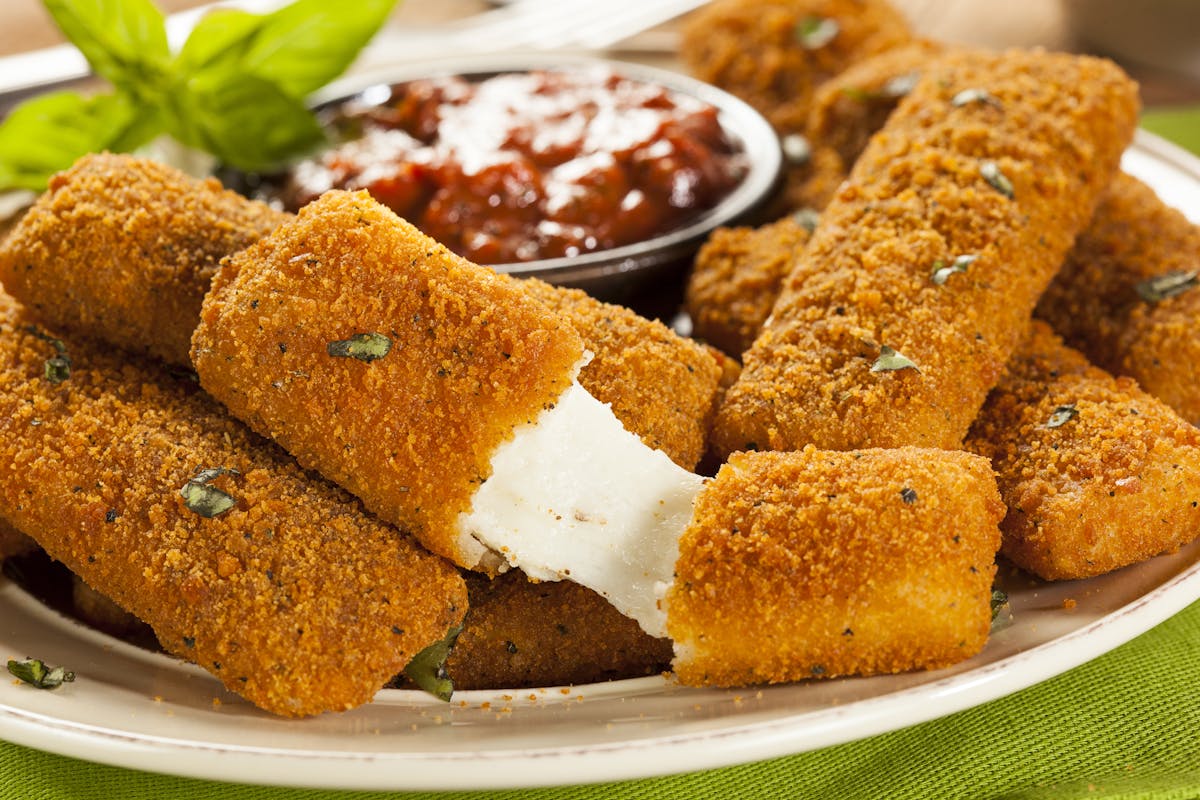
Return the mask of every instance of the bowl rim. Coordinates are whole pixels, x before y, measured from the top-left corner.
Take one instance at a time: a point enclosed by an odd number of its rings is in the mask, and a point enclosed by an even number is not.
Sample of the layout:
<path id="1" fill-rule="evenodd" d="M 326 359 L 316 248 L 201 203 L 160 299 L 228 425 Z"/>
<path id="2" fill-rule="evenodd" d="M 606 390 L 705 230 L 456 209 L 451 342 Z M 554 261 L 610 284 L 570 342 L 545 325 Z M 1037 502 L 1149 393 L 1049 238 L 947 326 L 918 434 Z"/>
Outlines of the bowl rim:
<path id="1" fill-rule="evenodd" d="M 678 72 L 634 62 L 593 56 L 540 53 L 459 56 L 376 67 L 331 83 L 312 98 L 311 107 L 319 109 L 364 95 L 377 87 L 388 87 L 414 80 L 458 76 L 468 78 L 538 70 L 576 73 L 604 67 L 629 80 L 660 85 L 674 92 L 686 95 L 716 107 L 722 128 L 747 156 L 748 171 L 739 184 L 716 205 L 693 218 L 687 224 L 638 242 L 576 255 L 522 262 L 487 265 L 490 269 L 520 277 L 537 276 L 561 282 L 584 282 L 669 263 L 697 249 L 714 228 L 737 223 L 765 205 L 782 183 L 785 161 L 780 138 L 769 122 L 756 109 L 728 92 Z"/>

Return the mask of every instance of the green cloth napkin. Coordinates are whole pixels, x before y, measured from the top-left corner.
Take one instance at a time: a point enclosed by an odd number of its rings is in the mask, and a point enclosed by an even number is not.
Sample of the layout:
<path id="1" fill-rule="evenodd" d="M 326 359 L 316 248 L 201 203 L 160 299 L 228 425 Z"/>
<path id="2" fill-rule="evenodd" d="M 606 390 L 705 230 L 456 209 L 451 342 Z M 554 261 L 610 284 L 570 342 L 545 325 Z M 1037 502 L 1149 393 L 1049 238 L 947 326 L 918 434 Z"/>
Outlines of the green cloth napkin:
<path id="1" fill-rule="evenodd" d="M 1057 678 L 979 707 L 889 734 L 813 752 L 751 764 L 679 776 L 600 785 L 517 791 L 435 793 L 353 793 L 246 786 L 161 776 L 93 764 L 0 742 L 0 800 L 56 800 L 63 798 L 162 800 L 220 797 L 235 800 L 331 800 L 335 798 L 442 798 L 446 800 L 592 800 L 602 798 L 663 798 L 669 800 L 760 798 L 840 800 L 1072 800 L 1197 800 L 1200 796 L 1200 601 L 1173 618 L 1114 651 Z M 1200 108 L 1146 113 L 1142 125 L 1200 153 Z"/>

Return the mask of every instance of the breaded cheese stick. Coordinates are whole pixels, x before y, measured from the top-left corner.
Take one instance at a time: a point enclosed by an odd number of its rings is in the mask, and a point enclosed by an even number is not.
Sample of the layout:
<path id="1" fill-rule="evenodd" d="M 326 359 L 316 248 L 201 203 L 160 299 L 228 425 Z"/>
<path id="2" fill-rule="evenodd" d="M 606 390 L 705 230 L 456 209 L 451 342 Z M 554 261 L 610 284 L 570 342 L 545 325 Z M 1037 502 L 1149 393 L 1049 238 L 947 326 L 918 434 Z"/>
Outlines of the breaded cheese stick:
<path id="1" fill-rule="evenodd" d="M 683 684 L 732 686 L 854 674 L 861 675 L 943 667 L 977 654 L 987 640 L 991 618 L 990 597 L 1003 508 L 987 460 L 966 453 L 912 448 L 850 452 L 820 451 L 810 447 L 792 453 L 736 453 L 697 498 L 695 514 L 682 537 L 674 581 L 666 596 L 669 633 L 675 644 L 674 669 Z"/>
<path id="2" fill-rule="evenodd" d="M 1144 183 L 1124 173 L 1113 181 L 1088 229 L 1078 239 L 1061 270 L 1042 298 L 1036 311 L 1072 346 L 1081 350 L 1097 365 L 1117 375 L 1130 375 L 1148 392 L 1163 400 L 1192 424 L 1200 424 L 1200 337 L 1196 332 L 1196 320 L 1200 312 L 1200 260 L 1200 227 L 1166 204 Z"/>
<path id="3" fill-rule="evenodd" d="M 783 282 L 811 235 L 813 219 L 807 216 L 788 216 L 758 228 L 720 228 L 714 231 L 697 253 L 685 290 L 685 307 L 693 322 L 694 334 L 732 357 L 739 357 L 752 345 L 773 307 Z"/>
<path id="4" fill-rule="evenodd" d="M 712 351 L 692 339 L 685 339 L 661 323 L 644 318 L 629 309 L 596 300 L 580 290 L 555 287 L 538 280 L 525 281 L 526 292 L 566 318 L 579 335 L 593 359 L 579 373 L 579 382 L 595 399 L 608 404 L 618 420 L 649 447 L 662 451 L 683 469 L 692 470 L 703 456 L 716 405 L 724 365 Z"/>
<path id="5" fill-rule="evenodd" d="M 498 275 L 450 253 L 363 193 L 328 192 L 260 243 L 226 260 L 207 299 L 193 343 L 193 360 L 203 386 L 252 427 L 278 441 L 301 461 L 360 496 L 370 510 L 414 533 L 426 546 L 467 568 L 494 572 L 511 565 L 542 581 L 568 578 L 594 589 L 653 634 L 662 628 L 661 614 L 639 587 L 658 573 L 653 565 L 673 563 L 675 530 L 687 520 L 700 480 L 625 430 L 610 410 L 574 381 L 584 361 L 582 342 L 565 317 L 551 311 L 515 279 Z"/>
<path id="6" fill-rule="evenodd" d="M 815 92 L 806 122 L 805 133 L 810 140 L 833 149 L 847 165 L 853 165 L 866 147 L 871 136 L 882 127 L 896 106 L 915 86 L 926 66 L 945 52 L 945 47 L 932 41 L 917 39 L 908 43 L 862 59 L 821 85 Z"/>
<path id="7" fill-rule="evenodd" d="M 910 445 L 957 448 L 1017 342 L 1032 310 L 1115 171 L 1136 124 L 1137 88 L 1115 65 L 1101 59 L 1014 50 L 1001 54 L 970 52 L 951 55 L 931 65 L 857 162 L 848 183 L 825 211 L 801 259 L 812 264 L 789 277 L 762 333 L 745 357 L 743 373 L 718 412 L 713 438 L 718 455 L 746 449 L 795 449 L 809 442 L 828 449 Z"/>
<path id="8" fill-rule="evenodd" d="M 215 179 L 194 180 L 175 169 L 147 159 L 103 153 L 84 156 L 70 169 L 51 178 L 48 188 L 0 247 L 0 284 L 38 318 L 56 328 L 87 334 L 134 352 L 147 353 L 176 365 L 187 365 L 190 340 L 202 303 L 220 259 L 253 243 L 290 216 L 222 188 Z"/>
<path id="9" fill-rule="evenodd" d="M 1008 513 L 1002 524 L 1002 552 L 1017 565 L 1047 580 L 1087 578 L 1175 550 L 1200 534 L 1200 432 L 1128 378 L 1115 378 L 1088 363 L 1083 355 L 1065 346 L 1046 324 L 1037 321 L 1009 363 L 1007 374 L 988 398 L 967 439 L 967 449 L 991 459 Z"/>
<path id="10" fill-rule="evenodd" d="M 466 610 L 466 589 L 456 570 L 394 529 L 367 515 L 351 496 L 307 475 L 281 451 L 251 434 L 200 393 L 79 339 L 63 339 L 29 322 L 12 301 L 0 295 L 0 504 L 9 520 L 90 585 L 151 625 L 165 649 L 206 669 L 231 690 L 272 713 L 299 717 L 363 704 L 420 650 L 444 637 Z"/>
<path id="11" fill-rule="evenodd" d="M 532 583 L 517 570 L 490 579 L 477 574 L 467 576 L 471 608 L 444 668 L 457 689 L 489 689 L 571 685 L 654 674 L 667 668 L 673 655 L 671 641 L 646 634 L 633 619 L 622 615 L 595 592 L 570 581 Z"/>
<path id="12" fill-rule="evenodd" d="M 803 131 L 815 89 L 860 59 L 908 42 L 912 35 L 904 16 L 886 0 L 720 0 L 707 5 L 689 18 L 682 35 L 680 55 L 693 74 L 736 95 L 760 110 L 782 134 Z"/>

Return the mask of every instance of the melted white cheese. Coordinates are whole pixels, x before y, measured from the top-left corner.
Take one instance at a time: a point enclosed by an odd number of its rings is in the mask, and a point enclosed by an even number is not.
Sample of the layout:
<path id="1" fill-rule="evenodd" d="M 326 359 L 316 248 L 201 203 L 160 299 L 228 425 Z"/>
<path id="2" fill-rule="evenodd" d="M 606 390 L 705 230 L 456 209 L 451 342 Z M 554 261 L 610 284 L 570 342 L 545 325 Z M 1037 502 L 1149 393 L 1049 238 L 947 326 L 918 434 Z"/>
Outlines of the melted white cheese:
<path id="1" fill-rule="evenodd" d="M 568 579 L 598 592 L 653 636 L 665 636 L 666 616 L 658 601 L 672 581 L 680 537 L 692 514 L 692 504 L 705 480 L 677 466 L 662 452 L 648 447 L 621 425 L 609 408 L 575 383 L 532 424 L 517 429 L 512 439 L 497 449 L 491 460 L 492 475 L 474 495 L 471 510 L 459 517 L 461 530 L 533 578 L 548 581 Z"/>

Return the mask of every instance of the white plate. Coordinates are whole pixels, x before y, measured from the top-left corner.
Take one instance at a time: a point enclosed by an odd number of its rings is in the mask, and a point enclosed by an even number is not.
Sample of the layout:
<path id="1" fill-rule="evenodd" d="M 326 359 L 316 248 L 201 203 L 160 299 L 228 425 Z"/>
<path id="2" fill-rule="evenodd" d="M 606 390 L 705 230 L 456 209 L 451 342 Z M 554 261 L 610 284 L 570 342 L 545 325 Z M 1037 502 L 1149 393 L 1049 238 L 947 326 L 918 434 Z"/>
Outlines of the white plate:
<path id="1" fill-rule="evenodd" d="M 992 700 L 1051 677 L 1117 647 L 1200 599 L 1200 546 L 1200 541 L 1178 552 L 1100 578 L 1049 585 L 1012 573 L 1002 579 L 1011 596 L 1012 620 L 997 631 L 981 655 L 949 670 L 909 675 L 811 682 L 756 690 L 698 690 L 679 687 L 659 677 L 572 688 L 460 693 L 449 707 L 416 692 L 384 690 L 370 707 L 298 722 L 272 718 L 229 694 L 198 668 L 115 641 L 46 609 L 16 586 L 0 579 L 0 657 L 35 657 L 76 670 L 79 680 L 50 693 L 0 680 L 0 738 L 75 757 L 151 771 L 238 782 L 353 789 L 471 789 L 597 782 L 705 769 L 810 750 L 893 730 Z M 1200 161 L 1144 133 L 1127 155 L 1126 168 L 1151 183 L 1168 201 L 1200 219 Z"/>

